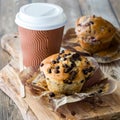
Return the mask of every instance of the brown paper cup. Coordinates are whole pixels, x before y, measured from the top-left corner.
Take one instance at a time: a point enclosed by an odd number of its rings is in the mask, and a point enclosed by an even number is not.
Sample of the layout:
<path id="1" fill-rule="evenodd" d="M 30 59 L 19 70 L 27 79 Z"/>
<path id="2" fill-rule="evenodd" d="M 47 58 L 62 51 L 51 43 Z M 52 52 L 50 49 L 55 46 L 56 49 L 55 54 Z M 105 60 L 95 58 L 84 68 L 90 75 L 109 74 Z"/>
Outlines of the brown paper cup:
<path id="1" fill-rule="evenodd" d="M 63 31 L 64 27 L 58 28 L 59 29 L 49 30 L 30 30 L 19 26 L 18 28 L 20 37 L 22 53 L 23 57 L 23 64 L 27 67 L 32 66 L 36 67 L 40 65 L 41 61 L 50 55 L 55 53 L 59 52 L 61 44 L 63 33 Z"/>

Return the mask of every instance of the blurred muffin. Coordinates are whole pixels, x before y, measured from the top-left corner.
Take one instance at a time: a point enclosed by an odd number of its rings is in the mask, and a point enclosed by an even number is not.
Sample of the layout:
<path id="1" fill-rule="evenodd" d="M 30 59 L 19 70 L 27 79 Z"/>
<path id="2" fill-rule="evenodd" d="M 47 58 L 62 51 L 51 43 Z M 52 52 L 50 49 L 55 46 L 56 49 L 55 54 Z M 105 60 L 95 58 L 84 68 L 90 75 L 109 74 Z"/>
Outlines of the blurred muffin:
<path id="1" fill-rule="evenodd" d="M 116 29 L 111 23 L 101 17 L 98 17 L 94 15 L 92 16 L 86 16 L 80 17 L 78 20 L 77 18 L 75 30 L 80 43 L 81 47 L 91 53 L 94 53 L 105 49 L 108 48 L 111 42 L 114 35 L 115 35 Z"/>
<path id="2" fill-rule="evenodd" d="M 67 51 L 62 51 L 61 53 L 55 54 L 49 57 L 42 61 L 41 66 L 40 64 L 40 69 L 44 74 L 46 78 L 46 80 L 48 87 L 49 91 L 56 93 L 67 94 L 73 94 L 77 92 L 80 92 L 83 86 L 86 82 L 93 74 L 95 70 L 95 68 L 93 64 L 85 57 L 81 56 L 77 53 L 66 50 Z M 96 83 L 96 80 L 92 82 L 95 83 Z"/>

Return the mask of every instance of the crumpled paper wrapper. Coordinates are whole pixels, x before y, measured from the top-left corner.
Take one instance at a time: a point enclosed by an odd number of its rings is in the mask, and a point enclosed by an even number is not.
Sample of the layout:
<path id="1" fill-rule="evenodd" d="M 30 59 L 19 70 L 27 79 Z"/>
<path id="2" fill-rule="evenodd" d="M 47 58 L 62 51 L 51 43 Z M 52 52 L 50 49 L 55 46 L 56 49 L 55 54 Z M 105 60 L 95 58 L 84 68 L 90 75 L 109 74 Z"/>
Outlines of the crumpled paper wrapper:
<path id="1" fill-rule="evenodd" d="M 117 85 L 114 80 L 108 79 L 107 81 L 107 79 L 102 82 L 102 83 L 95 86 L 94 86 L 88 90 L 86 91 L 84 91 L 80 93 L 75 93 L 74 95 L 68 96 L 64 96 L 60 98 L 56 99 L 58 98 L 53 98 L 52 100 L 54 107 L 55 111 L 56 110 L 61 106 L 68 103 L 71 103 L 84 100 L 86 98 L 96 96 L 101 96 L 111 94 L 117 87 Z"/>
<path id="2" fill-rule="evenodd" d="M 20 77 L 24 84 L 25 85 L 29 86 L 30 89 L 34 96 L 35 97 L 38 99 L 43 99 L 44 103 L 52 108 L 56 111 L 58 108 L 68 103 L 72 103 L 74 102 L 81 101 L 90 97 L 101 96 L 113 93 L 117 87 L 116 81 L 111 78 L 108 76 L 103 74 L 100 69 L 99 66 L 94 58 L 88 57 L 89 60 L 93 63 L 95 67 L 95 71 L 91 78 L 88 81 L 83 87 L 82 91 L 80 93 L 76 93 L 72 95 L 69 95 L 57 94 L 53 97 L 50 97 L 50 93 L 52 93 L 48 90 L 44 74 L 38 70 L 37 72 L 32 69 L 27 69 L 22 72 L 21 71 Z"/>
<path id="3" fill-rule="evenodd" d="M 107 95 L 112 93 L 116 90 L 117 86 L 117 85 L 116 81 L 111 78 L 107 76 L 106 78 L 102 79 L 100 83 L 98 84 L 96 84 L 88 89 L 85 90 L 80 92 L 81 93 L 76 93 L 72 95 L 66 96 L 68 95 L 55 95 L 55 97 L 51 97 L 49 96 L 50 92 L 51 91 L 44 91 L 37 97 L 40 97 L 41 100 L 43 97 L 46 102 L 45 104 L 51 107 L 55 111 L 60 107 L 68 103 L 71 103 L 81 101 L 90 97 L 94 97 Z"/>
<path id="4" fill-rule="evenodd" d="M 114 61 L 116 61 L 120 59 L 120 30 L 116 28 L 117 30 L 117 31 L 114 37 L 110 46 L 106 50 L 102 51 L 92 54 L 88 52 L 82 48 L 81 48 L 79 40 L 77 37 L 76 33 L 75 32 L 75 28 L 71 28 L 67 30 L 66 34 L 65 34 L 63 39 L 62 46 L 67 49 L 70 49 L 71 51 L 75 51 L 79 52 L 84 55 L 86 56 L 90 56 L 94 57 L 97 61 L 99 63 L 110 63 Z"/>

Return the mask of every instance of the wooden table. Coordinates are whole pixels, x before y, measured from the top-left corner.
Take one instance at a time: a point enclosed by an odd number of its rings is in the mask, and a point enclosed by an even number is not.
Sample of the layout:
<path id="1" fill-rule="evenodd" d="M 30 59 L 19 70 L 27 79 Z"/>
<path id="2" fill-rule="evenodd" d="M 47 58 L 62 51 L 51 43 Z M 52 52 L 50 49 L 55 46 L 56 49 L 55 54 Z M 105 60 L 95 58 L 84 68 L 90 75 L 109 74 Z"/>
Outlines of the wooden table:
<path id="1" fill-rule="evenodd" d="M 77 18 L 83 15 L 95 14 L 96 15 L 101 16 L 113 23 L 115 26 L 119 28 L 120 26 L 120 0 L 70 0 L 72 1 L 68 0 L 19 0 L 21 1 L 15 0 L 9 0 L 3 1 L 5 0 L 0 0 L 0 39 L 4 34 L 8 33 L 12 33 L 17 31 L 17 27 L 14 22 L 15 15 L 18 11 L 21 6 L 28 3 L 35 2 L 45 2 L 57 4 L 61 6 L 64 10 L 68 18 L 68 21 L 65 28 L 65 32 L 68 28 L 73 27 L 74 27 L 74 24 Z M 5 95 L 1 90 L 0 92 L 0 120 L 23 120 L 22 116 L 17 107 L 10 98 Z M 8 63 L 10 59 L 8 55 L 0 48 L 0 69 L 1 69 Z M 118 64 L 118 68 L 120 68 L 120 64 Z"/>

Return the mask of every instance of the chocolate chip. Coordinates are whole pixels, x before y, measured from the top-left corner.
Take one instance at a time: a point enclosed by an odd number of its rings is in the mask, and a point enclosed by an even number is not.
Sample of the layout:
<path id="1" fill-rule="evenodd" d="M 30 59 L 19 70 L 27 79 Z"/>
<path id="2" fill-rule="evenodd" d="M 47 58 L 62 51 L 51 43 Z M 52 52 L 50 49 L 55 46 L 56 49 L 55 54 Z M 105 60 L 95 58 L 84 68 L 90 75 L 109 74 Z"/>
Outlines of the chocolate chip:
<path id="1" fill-rule="evenodd" d="M 76 77 L 74 75 L 70 75 L 69 80 L 72 80 Z"/>
<path id="2" fill-rule="evenodd" d="M 76 65 L 73 61 L 71 65 L 72 66 L 69 66 L 66 64 L 65 63 L 63 67 L 66 69 L 64 69 L 64 73 L 67 73 L 71 71 Z"/>
<path id="3" fill-rule="evenodd" d="M 93 71 L 93 67 L 89 67 L 88 70 L 88 72 L 92 72 Z"/>
<path id="4" fill-rule="evenodd" d="M 14 38 L 17 38 L 17 36 L 14 36 Z"/>
<path id="5" fill-rule="evenodd" d="M 64 73 L 67 73 L 71 71 L 71 67 L 66 68 L 64 69 Z"/>
<path id="6" fill-rule="evenodd" d="M 68 55 L 71 55 L 71 53 L 68 53 Z"/>
<path id="7" fill-rule="evenodd" d="M 52 72 L 51 69 L 48 69 L 48 73 L 51 73 Z"/>
<path id="8" fill-rule="evenodd" d="M 80 56 L 79 53 L 76 53 L 72 55 L 72 59 L 74 60 L 78 60 Z"/>
<path id="9" fill-rule="evenodd" d="M 59 56 L 55 59 L 58 61 L 59 61 L 61 57 Z"/>
<path id="10" fill-rule="evenodd" d="M 66 118 L 66 116 L 62 113 L 60 113 L 60 114 L 62 118 Z"/>
<path id="11" fill-rule="evenodd" d="M 56 59 L 56 63 L 59 63 L 59 61 L 61 57 L 59 55 Z"/>
<path id="12" fill-rule="evenodd" d="M 86 75 L 89 73 L 87 72 L 92 72 L 93 71 L 93 67 L 88 67 L 90 68 L 83 69 L 82 72 Z"/>
<path id="13" fill-rule="evenodd" d="M 98 93 L 102 93 L 103 92 L 101 88 L 100 90 L 99 88 Z"/>
<path id="14" fill-rule="evenodd" d="M 85 80 L 81 80 L 81 83 L 85 82 L 83 81 Z"/>
<path id="15" fill-rule="evenodd" d="M 84 61 L 87 62 L 85 63 L 89 65 L 90 63 L 88 61 Z"/>
<path id="16" fill-rule="evenodd" d="M 76 61 L 71 57 L 70 56 L 70 61 L 72 62 Z"/>
<path id="17" fill-rule="evenodd" d="M 92 36 L 91 39 L 95 39 L 96 38 Z"/>
<path id="18" fill-rule="evenodd" d="M 68 79 L 62 81 L 67 84 L 72 84 L 72 81 Z"/>
<path id="19" fill-rule="evenodd" d="M 57 69 L 54 70 L 54 71 L 56 74 L 61 72 Z"/>
<path id="20" fill-rule="evenodd" d="M 64 69 L 65 68 L 66 68 L 70 67 L 66 64 L 63 64 Z"/>
<path id="21" fill-rule="evenodd" d="M 63 57 L 66 58 L 64 57 L 68 56 L 68 54 L 64 54 Z"/>
<path id="22" fill-rule="evenodd" d="M 64 61 L 68 59 L 67 58 L 63 58 Z"/>
<path id="23" fill-rule="evenodd" d="M 76 66 L 75 62 L 72 62 L 71 67 L 75 67 Z"/>
<path id="24" fill-rule="evenodd" d="M 41 63 L 40 66 L 43 67 L 44 65 L 45 64 Z"/>
<path id="25" fill-rule="evenodd" d="M 82 70 L 83 74 L 87 75 L 88 73 L 88 68 Z"/>
<path id="26" fill-rule="evenodd" d="M 88 22 L 91 24 L 94 24 L 94 22 L 92 21 Z"/>
<path id="27" fill-rule="evenodd" d="M 55 97 L 55 94 L 52 92 L 50 92 L 49 95 L 51 97 Z"/>
<path id="28" fill-rule="evenodd" d="M 69 80 L 73 80 L 76 76 L 77 72 L 76 71 L 72 71 L 71 73 L 70 71 L 70 75 Z"/>
<path id="29" fill-rule="evenodd" d="M 61 67 L 57 66 L 56 65 L 55 69 L 59 69 Z"/>
<path id="30" fill-rule="evenodd" d="M 91 38 L 90 38 L 92 42 L 95 42 L 96 40 L 96 38 L 92 36 Z"/>
<path id="31" fill-rule="evenodd" d="M 53 62 L 51 63 L 56 64 L 56 61 L 54 60 L 51 61 Z"/>
<path id="32" fill-rule="evenodd" d="M 77 71 L 71 71 L 70 74 L 75 76 L 77 73 Z"/>
<path id="33" fill-rule="evenodd" d="M 75 111 L 71 111 L 71 115 L 75 116 L 76 115 Z"/>

